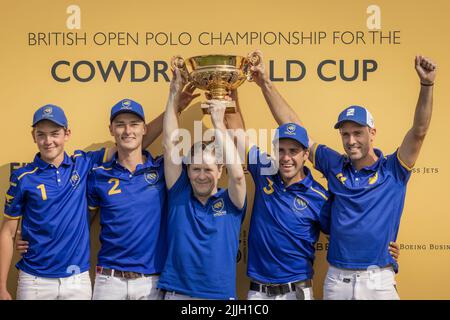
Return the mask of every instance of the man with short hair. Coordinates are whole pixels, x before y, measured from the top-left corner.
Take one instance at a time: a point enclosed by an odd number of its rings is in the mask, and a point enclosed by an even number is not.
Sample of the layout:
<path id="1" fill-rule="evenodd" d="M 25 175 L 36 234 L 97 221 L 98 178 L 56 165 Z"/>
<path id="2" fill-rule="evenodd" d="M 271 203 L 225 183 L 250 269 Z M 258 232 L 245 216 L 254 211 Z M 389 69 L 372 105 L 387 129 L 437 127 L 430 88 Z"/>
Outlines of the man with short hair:
<path id="1" fill-rule="evenodd" d="M 13 173 L 11 177 L 11 186 L 6 195 L 5 216 L 0 234 L 0 299 L 12 299 L 5 286 L 12 257 L 12 244 L 18 225 L 19 218 L 23 215 L 22 238 L 27 241 L 16 240 L 16 247 L 24 256 L 17 266 L 20 270 L 17 299 L 91 299 L 92 291 L 88 273 L 89 265 L 89 239 L 88 210 L 86 198 L 87 176 L 92 167 L 108 162 L 116 151 L 116 147 L 93 152 L 76 151 L 70 159 L 64 152 L 64 144 L 69 140 L 70 134 L 67 124 L 67 120 L 62 109 L 51 104 L 41 108 L 35 113 L 33 121 L 33 137 L 40 151 L 33 163 Z M 143 149 L 150 145 L 162 131 L 163 113 L 145 126 L 145 134 L 142 139 Z M 181 94 L 177 111 L 181 112 L 199 94 L 193 94 L 195 87 L 189 86 Z M 117 111 L 127 110 L 132 102 L 125 98 L 117 107 Z M 40 191 L 41 202 L 35 191 Z"/>
<path id="2" fill-rule="evenodd" d="M 162 157 L 153 158 L 148 151 L 143 151 L 142 142 L 147 131 L 143 107 L 132 99 L 125 99 L 112 106 L 110 120 L 110 133 L 115 139 L 117 150 L 110 162 L 94 167 L 88 178 L 88 203 L 91 210 L 99 210 L 101 229 L 100 235 L 101 247 L 98 258 L 93 296 L 93 300 L 152 300 L 161 299 L 161 293 L 156 286 L 166 255 L 165 229 L 166 225 L 166 195 Z"/>
<path id="3" fill-rule="evenodd" d="M 311 172 L 304 164 L 310 154 L 310 142 L 306 129 L 298 124 L 295 112 L 286 104 L 265 72 L 264 62 L 261 51 L 255 51 L 260 58 L 261 63 L 251 68 L 253 79 L 260 88 L 278 125 L 274 140 L 275 154 L 273 158 L 266 153 L 261 152 L 257 146 L 250 143 L 248 137 L 244 135 L 245 146 L 248 151 L 247 159 L 248 169 L 255 183 L 255 196 L 249 232 L 247 273 L 251 281 L 247 299 L 280 300 L 314 300 L 312 287 L 313 269 L 315 254 L 315 246 L 321 230 L 328 235 L 330 226 L 330 209 L 331 197 L 328 191 L 313 179 Z M 228 129 L 245 129 L 245 124 L 237 102 L 238 113 L 225 115 Z M 237 101 L 237 95 L 235 91 L 232 98 Z M 395 256 L 397 252 L 391 252 Z"/>
<path id="4" fill-rule="evenodd" d="M 109 156 L 105 149 L 93 152 L 75 151 L 73 156 L 69 157 L 63 150 L 71 135 L 66 116 L 60 107 L 53 105 L 45 105 L 36 111 L 33 118 L 33 139 L 39 150 L 32 163 L 11 173 L 10 187 L 6 195 L 4 218 L 0 234 L 0 299 L 12 299 L 6 288 L 6 283 L 13 252 L 13 241 L 18 225 L 19 219 L 22 219 L 22 230 L 23 238 L 28 240 L 30 248 L 16 266 L 20 270 L 17 292 L 17 299 L 91 299 L 91 284 L 89 276 L 89 238 L 88 211 L 86 195 L 87 174 L 94 165 L 103 162 Z"/>
<path id="5" fill-rule="evenodd" d="M 309 161 L 328 179 L 328 188 L 332 198 L 331 207 L 330 244 L 327 258 L 330 266 L 324 285 L 324 299 L 399 299 L 395 284 L 395 273 L 398 267 L 397 262 L 386 250 L 389 244 L 396 240 L 406 193 L 406 186 L 411 174 L 412 167 L 417 159 L 431 120 L 432 108 L 433 87 L 436 74 L 436 66 L 430 59 L 420 56 L 415 57 L 415 67 L 420 80 L 421 88 L 412 126 L 397 151 L 390 155 L 385 156 L 373 146 L 376 131 L 373 119 L 367 109 L 359 106 L 348 107 L 339 116 L 335 128 L 339 130 L 346 155 L 342 155 L 326 146 L 317 144 L 309 137 L 310 148 Z M 263 65 L 253 68 L 255 82 L 262 85 L 263 94 L 278 122 L 294 122 L 302 125 L 296 114 L 268 80 Z"/>
<path id="6" fill-rule="evenodd" d="M 228 161 L 235 152 L 235 146 L 227 133 L 223 121 L 225 106 L 221 101 L 213 100 L 207 102 L 211 114 L 212 122 L 216 131 L 214 144 L 198 143 L 193 145 L 186 165 L 176 160 L 176 143 L 179 137 L 178 116 L 175 108 L 184 84 L 179 70 L 175 69 L 164 119 L 163 137 L 165 178 L 168 191 L 168 229 L 167 233 L 168 249 L 167 259 L 160 278 L 158 287 L 166 291 L 165 299 L 236 299 L 236 260 L 239 243 L 239 234 L 246 208 L 246 189 L 245 178 L 241 164 L 236 161 Z M 228 189 L 220 189 L 217 185 L 222 172 L 222 166 L 219 155 L 223 152 L 228 176 Z"/>

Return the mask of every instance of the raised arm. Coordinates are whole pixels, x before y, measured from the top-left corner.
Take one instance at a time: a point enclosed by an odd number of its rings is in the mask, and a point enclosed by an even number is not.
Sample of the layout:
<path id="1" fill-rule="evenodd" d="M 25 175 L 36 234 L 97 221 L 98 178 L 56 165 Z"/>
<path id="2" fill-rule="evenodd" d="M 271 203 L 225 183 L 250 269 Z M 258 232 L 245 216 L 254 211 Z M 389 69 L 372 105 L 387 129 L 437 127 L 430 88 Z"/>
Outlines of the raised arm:
<path id="1" fill-rule="evenodd" d="M 237 90 L 233 90 L 231 93 L 229 98 L 234 101 L 235 101 L 236 105 L 236 113 L 226 113 L 224 117 L 224 122 L 228 130 L 231 130 L 238 152 L 242 150 L 245 152 L 247 150 L 251 147 L 248 135 L 246 133 L 246 128 L 244 120 L 241 111 L 238 96 Z M 242 159 L 242 162 L 245 162 L 246 159 Z M 243 157 L 245 158 L 245 153 Z"/>
<path id="2" fill-rule="evenodd" d="M 398 154 L 399 157 L 404 164 L 410 168 L 413 167 L 419 155 L 421 147 L 427 133 L 430 123 L 432 114 L 433 94 L 433 87 L 436 75 L 436 64 L 429 59 L 422 56 L 416 56 L 415 61 L 415 68 L 420 80 L 420 91 L 418 101 L 416 106 L 412 128 L 408 131 L 399 149 Z"/>
<path id="3" fill-rule="evenodd" d="M 144 149 L 148 148 L 159 136 L 163 130 L 164 112 L 147 124 L 147 134 L 143 137 L 143 141 L 142 145 Z M 177 106 L 177 112 L 180 114 L 183 110 L 187 108 L 192 101 L 197 97 L 200 96 L 200 93 L 194 94 L 195 86 L 191 84 L 188 84 L 185 89 L 181 94 Z"/>
<path id="4" fill-rule="evenodd" d="M 9 219 L 4 217 L 0 231 L 0 300 L 12 300 L 11 296 L 7 290 L 7 280 L 11 262 L 13 256 L 14 244 L 14 239 L 18 225 L 18 219 Z"/>
<path id="5" fill-rule="evenodd" d="M 170 90 L 163 121 L 163 137 L 164 159 L 164 168 L 166 185 L 169 190 L 173 186 L 180 176 L 182 171 L 182 163 L 180 162 L 181 156 L 176 146 L 179 140 L 179 116 L 177 108 L 183 88 L 185 84 L 179 70 L 175 68 L 173 72 L 173 76 L 170 85 Z"/>
<path id="6" fill-rule="evenodd" d="M 304 126 L 297 114 L 290 106 L 287 102 L 281 95 L 271 80 L 265 68 L 262 51 L 256 49 L 254 52 L 249 54 L 249 56 L 255 54 L 259 56 L 260 62 L 258 65 L 251 67 L 252 77 L 255 83 L 259 86 L 275 120 L 280 125 L 291 122 Z M 315 143 L 309 135 L 310 148 L 312 148 Z M 310 159 L 312 162 L 312 152 L 310 152 Z"/>
<path id="7" fill-rule="evenodd" d="M 232 139 L 228 133 L 224 123 L 225 104 L 218 100 L 210 100 L 206 102 L 210 108 L 212 122 L 216 131 L 215 137 L 217 144 L 215 145 L 220 147 L 216 152 L 216 158 L 219 154 L 219 149 L 223 152 L 222 157 L 227 169 L 228 181 L 228 190 L 230 198 L 233 203 L 237 208 L 241 208 L 245 205 L 246 193 L 246 184 L 244 172 L 242 167 L 242 163 L 237 154 L 237 151 Z"/>

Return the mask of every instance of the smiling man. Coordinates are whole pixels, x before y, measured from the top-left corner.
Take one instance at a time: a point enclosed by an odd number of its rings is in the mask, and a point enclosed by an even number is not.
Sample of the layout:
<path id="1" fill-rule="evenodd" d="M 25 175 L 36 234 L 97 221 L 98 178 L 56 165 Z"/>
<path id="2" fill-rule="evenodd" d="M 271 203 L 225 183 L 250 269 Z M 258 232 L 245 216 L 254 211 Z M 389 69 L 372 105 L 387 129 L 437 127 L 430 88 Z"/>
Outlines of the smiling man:
<path id="1" fill-rule="evenodd" d="M 313 179 L 311 172 L 304 164 L 306 160 L 311 158 L 310 148 L 313 144 L 305 128 L 301 126 L 297 115 L 280 94 L 266 73 L 262 53 L 258 50 L 253 53 L 259 55 L 261 63 L 251 68 L 253 80 L 261 89 L 272 114 L 279 125 L 274 141 L 276 153 L 273 158 L 259 150 L 256 145 L 251 145 L 247 136 L 243 139 L 238 139 L 238 142 L 244 141 L 249 149 L 247 158 L 248 168 L 255 183 L 255 196 L 249 234 L 248 265 L 248 275 L 251 281 L 247 299 L 284 300 L 305 300 L 314 299 L 312 285 L 315 245 L 321 230 L 327 234 L 333 222 L 333 216 L 330 220 L 330 207 L 334 196 Z M 244 121 L 237 102 L 238 113 L 225 115 L 227 126 L 232 129 L 245 129 Z M 390 248 L 387 242 L 380 250 L 388 256 L 390 252 L 394 258 L 397 254 L 395 246 Z M 278 163 L 276 172 L 263 169 L 273 166 L 273 162 Z"/>
<path id="2" fill-rule="evenodd" d="M 376 131 L 373 118 L 368 110 L 360 106 L 350 106 L 341 112 L 334 127 L 339 130 L 345 154 L 343 155 L 323 145 L 317 144 L 308 136 L 310 148 L 309 159 L 313 164 L 328 180 L 328 188 L 332 199 L 331 206 L 330 243 L 327 259 L 330 265 L 324 286 L 324 299 L 399 299 L 396 287 L 395 276 L 398 266 L 395 260 L 386 249 L 390 243 L 396 240 L 398 232 L 406 194 L 406 187 L 413 167 L 418 157 L 431 121 L 433 96 L 433 87 L 436 74 L 436 66 L 430 59 L 420 56 L 415 57 L 415 68 L 420 81 L 420 91 L 412 125 L 406 134 L 399 148 L 393 153 L 386 156 L 378 149 L 374 148 L 374 142 Z M 265 75 L 264 64 L 253 69 L 255 82 L 261 86 L 265 98 L 278 123 L 288 122 L 301 123 L 297 115 L 278 92 Z"/>
<path id="3" fill-rule="evenodd" d="M 16 265 L 19 270 L 19 280 L 16 299 L 90 299 L 92 290 L 88 271 L 90 247 L 86 189 L 87 175 L 93 166 L 106 160 L 108 153 L 105 149 L 93 152 L 76 151 L 70 158 L 63 150 L 71 135 L 66 116 L 60 107 L 53 105 L 45 105 L 35 112 L 32 125 L 32 136 L 39 150 L 32 163 L 12 173 L 6 199 L 3 224 L 0 233 L 0 299 L 12 299 L 6 288 L 6 282 L 13 252 L 13 241 L 20 219 L 22 219 L 22 235 L 29 243 L 29 249 Z"/>
<path id="4" fill-rule="evenodd" d="M 17 250 L 22 253 L 22 258 L 16 266 L 20 269 L 17 299 L 90 299 L 92 295 L 91 283 L 88 272 L 89 266 L 89 218 L 87 198 L 87 176 L 91 169 L 109 161 L 116 151 L 116 147 L 92 152 L 75 151 L 73 156 L 69 157 L 64 151 L 65 143 L 69 141 L 71 134 L 66 116 L 61 108 L 54 105 L 45 105 L 34 113 L 32 134 L 39 151 L 32 163 L 12 173 L 10 187 L 6 194 L 4 218 L 0 232 L 0 300 L 12 299 L 6 287 L 9 268 L 11 264 L 14 238 L 21 218 L 23 242 L 17 234 L 16 240 Z M 163 113 L 144 126 L 145 135 L 141 138 L 142 148 L 148 147 L 162 131 Z M 195 87 L 189 86 L 181 93 L 177 111 L 181 112 L 199 94 L 193 94 Z M 139 144 L 135 136 L 126 133 L 121 136 L 121 142 L 133 145 Z M 119 109 L 130 109 L 131 103 L 124 100 Z M 132 120 L 133 128 L 139 125 Z M 122 128 L 126 125 L 122 122 L 118 127 Z M 154 183 L 160 180 L 151 178 Z M 149 290 L 154 287 L 148 286 Z"/>
<path id="5" fill-rule="evenodd" d="M 88 180 L 88 197 L 91 210 L 99 209 L 101 229 L 100 238 L 101 244 L 96 271 L 93 299 L 98 300 L 112 299 L 117 300 L 152 300 L 163 298 L 156 286 L 166 255 L 165 229 L 166 225 L 166 196 L 163 161 L 162 157 L 153 158 L 150 153 L 142 150 L 142 143 L 147 131 L 143 107 L 138 103 L 130 99 L 123 99 L 111 108 L 110 131 L 116 142 L 117 153 L 113 155 L 112 161 L 93 168 Z"/>
<path id="6" fill-rule="evenodd" d="M 360 106 L 350 106 L 340 113 L 334 128 L 339 130 L 345 154 L 343 155 L 323 145 L 313 144 L 310 159 L 314 165 L 327 179 L 330 192 L 334 195 L 331 211 L 330 245 L 327 258 L 330 264 L 324 287 L 324 299 L 399 299 L 396 287 L 395 277 L 398 267 L 397 262 L 382 249 L 397 237 L 406 194 L 406 187 L 428 130 L 432 115 L 433 87 L 436 74 L 436 65 L 428 58 L 417 56 L 415 60 L 415 68 L 420 81 L 420 92 L 415 111 L 413 124 L 406 134 L 399 148 L 393 153 L 386 156 L 378 149 L 374 148 L 374 141 L 376 134 L 375 124 L 372 116 L 368 110 Z"/>
<path id="7" fill-rule="evenodd" d="M 176 109 L 184 84 L 179 70 L 175 69 L 171 84 L 164 120 L 164 167 L 168 198 L 168 224 L 167 234 L 168 248 L 167 259 L 160 278 L 159 287 L 167 291 L 165 299 L 169 300 L 198 299 L 236 299 L 236 260 L 239 244 L 239 234 L 246 208 L 246 184 L 242 165 L 237 161 L 227 161 L 236 151 L 233 142 L 226 131 L 224 123 L 225 104 L 217 100 L 207 101 L 215 131 L 215 143 L 196 142 L 192 148 L 186 164 L 176 161 L 175 157 L 180 157 L 176 147 L 180 134 Z M 228 189 L 218 188 L 218 182 L 222 174 L 223 162 L 225 162 L 228 176 Z M 220 150 L 224 156 L 219 158 Z"/>

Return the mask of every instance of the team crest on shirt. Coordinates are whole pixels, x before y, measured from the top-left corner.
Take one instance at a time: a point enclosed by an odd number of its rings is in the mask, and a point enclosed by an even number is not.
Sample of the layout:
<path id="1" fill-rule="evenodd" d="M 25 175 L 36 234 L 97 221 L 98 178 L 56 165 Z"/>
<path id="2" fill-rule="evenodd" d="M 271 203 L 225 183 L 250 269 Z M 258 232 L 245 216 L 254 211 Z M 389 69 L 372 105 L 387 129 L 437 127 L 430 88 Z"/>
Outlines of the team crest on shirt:
<path id="1" fill-rule="evenodd" d="M 157 171 L 153 170 L 152 171 L 146 172 L 144 175 L 144 177 L 148 184 L 153 185 L 157 183 L 159 179 L 159 175 Z"/>
<path id="2" fill-rule="evenodd" d="M 74 188 L 77 187 L 80 182 L 81 178 L 79 174 L 75 169 L 72 173 L 70 180 L 71 183 Z"/>
<path id="3" fill-rule="evenodd" d="M 224 200 L 221 198 L 212 203 L 212 209 L 214 212 L 214 217 L 226 215 Z"/>
<path id="4" fill-rule="evenodd" d="M 297 195 L 294 199 L 294 205 L 293 205 L 295 210 L 300 211 L 306 209 L 308 205 L 306 201 L 298 196 Z"/>

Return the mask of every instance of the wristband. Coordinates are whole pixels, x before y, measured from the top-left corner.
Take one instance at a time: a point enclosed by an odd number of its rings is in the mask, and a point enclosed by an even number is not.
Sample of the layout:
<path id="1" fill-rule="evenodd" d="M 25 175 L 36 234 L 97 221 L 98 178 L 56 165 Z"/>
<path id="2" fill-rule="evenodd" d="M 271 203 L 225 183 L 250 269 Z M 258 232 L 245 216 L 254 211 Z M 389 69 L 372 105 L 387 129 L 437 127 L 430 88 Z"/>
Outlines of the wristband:
<path id="1" fill-rule="evenodd" d="M 421 85 L 424 86 L 433 86 L 434 84 L 434 82 L 429 84 L 428 84 L 421 82 Z"/>

